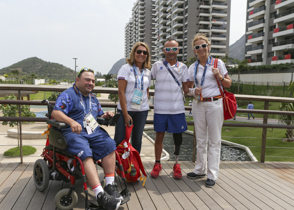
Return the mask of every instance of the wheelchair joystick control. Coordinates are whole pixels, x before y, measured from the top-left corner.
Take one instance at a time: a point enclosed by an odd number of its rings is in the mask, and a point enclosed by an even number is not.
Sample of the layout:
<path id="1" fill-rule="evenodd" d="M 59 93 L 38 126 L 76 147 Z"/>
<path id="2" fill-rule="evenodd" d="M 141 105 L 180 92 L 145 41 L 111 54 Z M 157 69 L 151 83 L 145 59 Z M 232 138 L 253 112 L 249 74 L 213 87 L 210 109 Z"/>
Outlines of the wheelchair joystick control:
<path id="1" fill-rule="evenodd" d="M 131 164 L 131 168 L 130 175 L 132 176 L 136 176 L 137 172 L 136 169 L 135 169 L 133 164 Z"/>

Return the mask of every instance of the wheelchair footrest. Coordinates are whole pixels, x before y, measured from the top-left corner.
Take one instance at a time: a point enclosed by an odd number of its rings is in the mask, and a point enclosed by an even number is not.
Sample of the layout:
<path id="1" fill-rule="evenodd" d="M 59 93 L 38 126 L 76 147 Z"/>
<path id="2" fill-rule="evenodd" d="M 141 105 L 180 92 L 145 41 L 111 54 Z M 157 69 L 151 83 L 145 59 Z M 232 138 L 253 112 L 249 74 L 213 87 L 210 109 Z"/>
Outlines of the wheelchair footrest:
<path id="1" fill-rule="evenodd" d="M 128 189 L 125 189 L 120 193 L 123 197 L 123 201 L 122 199 L 121 205 L 125 204 L 126 203 L 130 200 L 131 194 Z"/>

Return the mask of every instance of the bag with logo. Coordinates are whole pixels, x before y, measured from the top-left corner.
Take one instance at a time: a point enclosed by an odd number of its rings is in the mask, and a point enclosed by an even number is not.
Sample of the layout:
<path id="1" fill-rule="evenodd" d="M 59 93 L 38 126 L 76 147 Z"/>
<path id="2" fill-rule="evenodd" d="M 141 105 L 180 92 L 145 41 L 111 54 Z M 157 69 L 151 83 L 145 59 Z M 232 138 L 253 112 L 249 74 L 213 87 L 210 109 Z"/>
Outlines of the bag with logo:
<path id="1" fill-rule="evenodd" d="M 126 126 L 125 136 L 125 140 L 124 140 L 117 146 L 117 150 L 116 150 L 120 157 L 125 175 L 127 182 L 136 182 L 139 177 L 142 182 L 143 180 L 143 185 L 144 187 L 147 176 L 146 172 L 144 168 L 141 160 L 140 155 L 137 150 L 133 148 L 133 147 L 129 142 L 130 136 L 133 128 L 133 124 L 131 127 Z M 121 174 L 119 167 L 117 167 L 116 172 L 119 174 Z M 141 176 L 144 175 L 145 177 Z"/>
<path id="2" fill-rule="evenodd" d="M 220 92 L 222 96 L 223 100 L 223 106 L 224 116 L 224 120 L 227 120 L 232 118 L 235 116 L 237 108 L 237 104 L 236 99 L 233 93 L 228 92 L 222 85 L 217 78 L 216 78 Z M 215 59 L 214 64 L 214 68 L 217 68 L 218 59 Z"/>

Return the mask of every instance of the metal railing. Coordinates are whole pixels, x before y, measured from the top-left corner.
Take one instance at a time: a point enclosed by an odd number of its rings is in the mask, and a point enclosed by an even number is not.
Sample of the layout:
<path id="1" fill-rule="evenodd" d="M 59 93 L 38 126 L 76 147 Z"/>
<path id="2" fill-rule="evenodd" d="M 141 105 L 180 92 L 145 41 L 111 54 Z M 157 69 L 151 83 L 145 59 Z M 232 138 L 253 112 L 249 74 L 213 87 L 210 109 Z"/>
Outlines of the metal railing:
<path id="1" fill-rule="evenodd" d="M 294 112 L 282 111 L 275 111 L 269 110 L 269 102 L 294 103 L 294 98 L 275 97 L 263 96 L 247 95 L 243 95 L 235 94 L 236 100 L 257 101 L 264 101 L 264 110 L 258 110 L 238 109 L 237 112 L 240 113 L 258 113 L 263 114 L 263 124 L 234 123 L 230 123 L 224 122 L 222 126 L 237 127 L 246 127 L 248 128 L 253 127 L 258 128 L 262 128 L 262 141 L 260 159 L 261 163 L 265 161 L 266 142 L 268 128 L 279 128 L 294 129 L 294 125 L 274 124 L 268 124 L 268 114 L 287 115 L 294 115 Z M 69 87 L 52 87 L 44 86 L 22 85 L 0 85 L 0 90 L 7 90 L 16 92 L 16 96 L 21 96 L 21 91 L 54 91 L 61 92 L 67 89 Z M 20 105 L 19 108 L 19 117 L 0 117 L 0 121 L 38 122 L 45 122 L 47 118 L 21 117 Z M 7 104 L 30 105 L 41 105 L 41 101 L 35 101 L 13 100 L 0 100 L 0 104 Z M 110 93 L 117 94 L 117 88 L 94 88 L 93 93 Z M 101 102 L 102 107 L 111 107 L 115 108 L 117 106 L 114 102 L 109 103 L 105 103 Z M 22 139 L 20 134 L 21 158 L 21 162 L 23 162 L 22 151 Z M 153 124 L 153 120 L 147 120 L 145 124 Z M 194 125 L 194 121 L 190 121 L 186 123 L 189 125 Z M 193 153 L 193 160 L 195 159 L 196 148 L 192 148 L 195 150 Z M 150 95 L 153 96 L 154 94 L 154 90 L 150 90 Z M 184 108 L 187 110 L 191 110 L 191 107 L 188 106 Z M 150 107 L 152 109 L 155 107 L 151 104 Z M 21 131 L 21 122 L 20 124 L 20 133 Z M 53 104 L 56 102 L 50 102 Z"/>

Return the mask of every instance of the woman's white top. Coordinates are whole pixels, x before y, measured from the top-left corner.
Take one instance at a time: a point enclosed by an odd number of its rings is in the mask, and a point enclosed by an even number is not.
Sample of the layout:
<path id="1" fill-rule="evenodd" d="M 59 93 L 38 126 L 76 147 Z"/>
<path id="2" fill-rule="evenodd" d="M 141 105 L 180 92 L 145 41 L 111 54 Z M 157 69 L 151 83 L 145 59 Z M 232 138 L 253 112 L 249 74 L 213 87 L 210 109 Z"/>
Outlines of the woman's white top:
<path id="1" fill-rule="evenodd" d="M 125 92 L 126 101 L 127 105 L 127 111 L 139 111 L 135 109 L 131 108 L 132 101 L 135 90 L 135 76 L 133 66 L 130 65 L 130 64 L 126 64 L 122 66 L 118 72 L 117 76 L 117 80 L 121 80 L 122 79 L 127 81 L 127 84 Z M 147 92 L 147 88 L 151 86 L 151 74 L 150 70 L 146 69 L 143 69 L 141 73 L 138 67 L 136 67 L 136 70 L 138 74 L 138 78 L 141 78 L 142 73 L 144 74 L 143 77 L 143 89 L 142 102 L 140 111 L 145 111 L 150 109 L 149 108 Z M 117 108 L 121 110 L 121 105 L 119 100 L 118 103 Z M 140 87 L 138 88 L 141 88 L 141 84 Z"/>
<path id="2" fill-rule="evenodd" d="M 214 58 L 209 57 L 207 64 L 207 69 L 205 77 L 202 88 L 202 96 L 203 98 L 207 98 L 211 97 L 218 96 L 221 94 L 219 90 L 217 82 L 215 77 L 212 71 L 212 69 L 214 66 Z M 224 77 L 228 75 L 228 72 L 223 61 L 219 59 L 218 58 L 218 63 L 217 67 L 219 70 L 220 74 Z M 190 81 L 194 81 L 195 87 L 196 87 L 194 72 L 195 72 L 195 67 L 198 63 L 198 61 L 197 61 L 191 65 L 188 70 L 189 75 L 189 79 Z M 200 87 L 201 81 L 205 67 L 206 66 L 203 66 L 199 63 L 197 71 L 197 75 L 198 83 L 197 87 Z"/>

